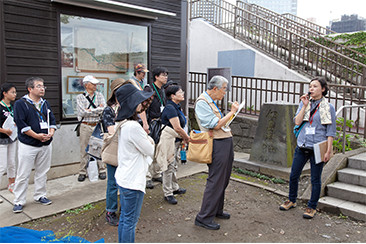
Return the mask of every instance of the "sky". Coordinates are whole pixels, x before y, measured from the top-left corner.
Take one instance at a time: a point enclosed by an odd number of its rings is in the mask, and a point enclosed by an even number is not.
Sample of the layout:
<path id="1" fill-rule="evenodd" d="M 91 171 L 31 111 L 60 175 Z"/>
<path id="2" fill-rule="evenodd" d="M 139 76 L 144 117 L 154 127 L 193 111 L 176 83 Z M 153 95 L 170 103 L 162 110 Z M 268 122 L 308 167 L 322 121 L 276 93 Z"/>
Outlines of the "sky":
<path id="1" fill-rule="evenodd" d="M 356 14 L 360 17 L 366 18 L 366 0 L 298 0 L 298 16 L 305 19 L 310 18 L 316 18 L 316 24 L 323 26 L 329 26 L 329 21 L 336 19 L 340 20 L 341 16 L 345 14 L 349 15 L 352 14 Z"/>
<path id="2" fill-rule="evenodd" d="M 336 19 L 340 19 L 342 15 L 346 14 L 348 15 L 353 14 L 357 14 L 361 17 L 366 18 L 366 0 L 298 0 L 298 16 L 305 19 L 311 18 L 315 18 L 315 23 L 324 27 L 329 26 L 329 21 Z M 234 4 L 235 4 L 236 0 L 226 0 Z"/>

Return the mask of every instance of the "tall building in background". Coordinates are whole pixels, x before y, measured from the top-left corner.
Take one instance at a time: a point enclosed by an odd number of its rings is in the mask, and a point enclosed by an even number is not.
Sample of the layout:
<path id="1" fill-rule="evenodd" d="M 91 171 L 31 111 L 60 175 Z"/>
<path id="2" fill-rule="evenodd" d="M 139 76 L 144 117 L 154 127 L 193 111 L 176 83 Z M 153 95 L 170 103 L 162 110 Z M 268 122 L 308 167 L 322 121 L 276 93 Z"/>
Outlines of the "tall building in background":
<path id="1" fill-rule="evenodd" d="M 359 17 L 357 16 L 359 15 L 343 15 L 340 21 L 333 21 L 331 24 L 331 30 L 332 30 L 338 33 L 353 32 L 361 31 L 366 30 L 366 19 Z"/>
<path id="2" fill-rule="evenodd" d="M 294 14 L 292 15 L 297 15 L 297 0 L 247 0 L 246 2 L 253 4 L 255 4 L 271 10 L 280 14 L 289 13 Z"/>

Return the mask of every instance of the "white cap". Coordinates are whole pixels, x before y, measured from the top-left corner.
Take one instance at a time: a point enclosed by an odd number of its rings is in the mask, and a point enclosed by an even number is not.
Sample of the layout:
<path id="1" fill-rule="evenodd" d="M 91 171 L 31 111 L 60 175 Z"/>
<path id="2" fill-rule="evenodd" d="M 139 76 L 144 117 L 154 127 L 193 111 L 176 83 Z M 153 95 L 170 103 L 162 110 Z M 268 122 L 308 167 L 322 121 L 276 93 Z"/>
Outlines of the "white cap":
<path id="1" fill-rule="evenodd" d="M 95 77 L 91 75 L 88 75 L 84 77 L 83 82 L 85 84 L 89 82 L 93 83 L 94 84 L 98 84 L 101 82 L 95 78 Z"/>

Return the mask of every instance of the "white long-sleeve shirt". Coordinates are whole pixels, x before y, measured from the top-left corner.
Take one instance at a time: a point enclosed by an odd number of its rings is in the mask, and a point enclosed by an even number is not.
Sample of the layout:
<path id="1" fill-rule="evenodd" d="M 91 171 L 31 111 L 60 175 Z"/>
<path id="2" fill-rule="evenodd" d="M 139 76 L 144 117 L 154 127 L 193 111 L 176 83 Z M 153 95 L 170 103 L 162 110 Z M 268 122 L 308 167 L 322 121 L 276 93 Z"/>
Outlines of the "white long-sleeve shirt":
<path id="1" fill-rule="evenodd" d="M 139 190 L 145 193 L 146 181 L 146 174 L 149 166 L 152 162 L 155 147 L 152 139 L 147 134 L 137 121 L 127 121 L 121 128 L 118 140 L 118 166 L 115 175 L 116 181 L 118 185 L 124 188 L 135 190 Z"/>

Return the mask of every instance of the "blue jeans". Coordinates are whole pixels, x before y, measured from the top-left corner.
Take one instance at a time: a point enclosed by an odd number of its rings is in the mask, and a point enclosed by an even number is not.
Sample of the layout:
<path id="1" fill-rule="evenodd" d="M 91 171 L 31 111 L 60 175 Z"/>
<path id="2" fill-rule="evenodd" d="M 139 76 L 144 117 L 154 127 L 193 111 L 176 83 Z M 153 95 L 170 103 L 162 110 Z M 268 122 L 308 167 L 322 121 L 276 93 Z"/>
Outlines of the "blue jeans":
<path id="1" fill-rule="evenodd" d="M 315 164 L 314 152 L 311 150 L 306 150 L 296 147 L 293 161 L 291 170 L 290 179 L 289 200 L 294 203 L 296 202 L 298 190 L 298 184 L 299 178 L 304 167 L 307 161 L 310 159 L 311 173 L 311 182 L 312 186 L 311 197 L 308 203 L 308 208 L 316 209 L 320 195 L 321 189 L 321 176 L 324 164 L 324 163 Z"/>
<path id="2" fill-rule="evenodd" d="M 115 174 L 117 167 L 107 164 L 107 181 L 106 200 L 106 211 L 111 212 L 117 212 L 118 208 L 118 188 L 115 177 Z"/>
<path id="3" fill-rule="evenodd" d="M 144 195 L 143 191 L 127 189 L 119 186 L 120 194 L 121 213 L 120 216 L 118 228 L 118 241 L 121 243 L 133 243 L 135 239 L 135 230 L 140 214 L 142 206 Z"/>

